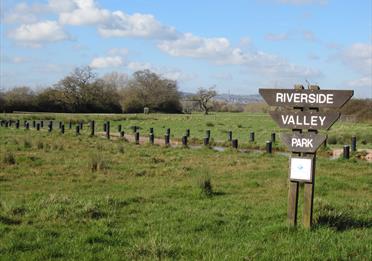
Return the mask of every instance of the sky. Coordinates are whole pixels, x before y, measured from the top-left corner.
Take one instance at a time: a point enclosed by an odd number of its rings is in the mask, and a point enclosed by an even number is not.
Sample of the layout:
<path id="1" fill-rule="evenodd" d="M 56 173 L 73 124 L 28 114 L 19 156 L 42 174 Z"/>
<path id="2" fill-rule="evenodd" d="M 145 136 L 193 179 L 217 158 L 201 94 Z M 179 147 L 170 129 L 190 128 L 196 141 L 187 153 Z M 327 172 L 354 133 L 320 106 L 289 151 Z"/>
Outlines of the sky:
<path id="1" fill-rule="evenodd" d="M 184 1 L 160 0 L 41 0 L 27 1 L 1 0 L 0 88 L 4 90 L 17 86 L 29 86 L 35 89 L 51 86 L 70 73 L 77 67 L 91 66 L 99 77 L 112 72 L 117 72 L 130 76 L 134 71 L 148 69 L 172 80 L 177 80 L 180 91 L 195 92 L 199 87 L 207 88 L 215 86 L 216 92 L 247 95 L 258 93 L 258 88 L 293 88 L 293 84 L 317 84 L 323 89 L 353 89 L 357 98 L 372 98 L 372 0 L 242 0 L 226 1 L 222 0 Z"/>

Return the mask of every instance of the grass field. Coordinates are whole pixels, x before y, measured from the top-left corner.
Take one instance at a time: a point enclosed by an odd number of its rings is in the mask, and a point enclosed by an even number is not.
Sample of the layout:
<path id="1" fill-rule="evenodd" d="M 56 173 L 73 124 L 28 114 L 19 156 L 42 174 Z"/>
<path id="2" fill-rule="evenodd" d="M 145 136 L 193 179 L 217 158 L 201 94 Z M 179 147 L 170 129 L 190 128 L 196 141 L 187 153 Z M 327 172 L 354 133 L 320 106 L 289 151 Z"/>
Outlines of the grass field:
<path id="1" fill-rule="evenodd" d="M 271 133 L 274 132 L 278 134 L 283 130 L 279 129 L 275 123 L 268 114 L 236 113 L 213 113 L 207 116 L 199 113 L 193 114 L 151 114 L 147 115 L 141 114 L 109 114 L 105 115 L 95 114 L 59 114 L 45 113 L 41 114 L 4 114 L 0 115 L 0 119 L 7 119 L 38 120 L 42 119 L 69 122 L 70 120 L 74 123 L 81 121 L 87 123 L 91 120 L 95 120 L 98 132 L 103 130 L 103 121 L 111 120 L 111 133 L 117 132 L 117 127 L 120 123 L 126 133 L 133 133 L 131 126 L 139 126 L 141 135 L 148 136 L 150 126 L 154 128 L 156 137 L 163 138 L 167 128 L 171 128 L 171 139 L 176 139 L 180 140 L 185 133 L 186 129 L 190 129 L 191 135 L 191 143 L 201 144 L 205 135 L 205 130 L 211 130 L 212 141 L 223 146 L 227 140 L 227 131 L 233 131 L 233 138 L 238 138 L 240 147 L 264 147 L 266 141 L 271 139 Z M 368 148 L 372 149 L 372 123 L 358 123 L 339 121 L 329 130 L 329 145 L 332 147 L 340 147 L 346 144 L 350 144 L 352 135 L 357 135 L 358 145 L 359 148 Z M 249 143 L 249 134 L 251 131 L 255 132 L 255 143 Z M 284 149 L 284 146 L 280 142 L 279 136 L 274 147 Z M 83 131 L 88 135 L 89 131 L 86 127 Z"/>
<path id="2" fill-rule="evenodd" d="M 289 229 L 286 224 L 288 158 L 277 154 L 269 155 L 262 153 L 241 153 L 230 150 L 219 152 L 208 149 L 166 148 L 158 146 L 138 145 L 86 135 L 75 136 L 71 130 L 65 134 L 18 130 L 0 127 L 0 260 L 15 260 L 73 259 L 78 260 L 152 260 L 156 259 L 197 260 L 372 260 L 372 164 L 355 159 L 347 160 L 331 160 L 320 157 L 317 161 L 317 173 L 315 190 L 314 227 L 310 232 L 303 229 Z M 223 130 L 231 129 L 242 137 L 251 128 L 256 131 L 259 142 L 264 141 L 275 125 L 264 115 L 255 116 L 232 114 L 223 115 L 217 114 L 206 119 L 201 115 L 170 116 L 162 115 L 101 116 L 102 121 L 105 117 L 129 117 L 120 121 L 127 127 L 136 124 L 146 129 L 154 124 L 156 133 L 164 132 L 162 126 L 169 126 L 175 136 L 181 135 L 188 126 L 197 137 L 202 137 L 204 129 L 210 128 L 217 138 L 225 139 Z M 367 125 L 354 126 L 339 124 L 334 130 L 364 132 L 372 127 Z M 57 119 L 66 119 L 71 116 L 57 115 Z M 78 116 L 86 119 L 93 116 Z"/>

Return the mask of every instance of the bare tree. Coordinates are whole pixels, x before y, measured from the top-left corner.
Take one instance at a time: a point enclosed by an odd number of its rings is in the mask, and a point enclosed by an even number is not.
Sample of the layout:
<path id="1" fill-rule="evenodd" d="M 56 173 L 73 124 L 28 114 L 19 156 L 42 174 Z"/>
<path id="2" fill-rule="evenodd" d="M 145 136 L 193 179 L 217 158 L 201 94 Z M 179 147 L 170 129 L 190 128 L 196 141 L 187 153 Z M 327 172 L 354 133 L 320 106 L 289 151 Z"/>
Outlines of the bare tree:
<path id="1" fill-rule="evenodd" d="M 211 101 L 217 94 L 217 92 L 215 90 L 215 86 L 213 86 L 208 89 L 203 88 L 199 88 L 194 98 L 194 100 L 198 102 L 200 109 L 205 113 L 203 114 L 207 115 L 209 111 L 212 107 L 213 105 L 211 102 Z"/>

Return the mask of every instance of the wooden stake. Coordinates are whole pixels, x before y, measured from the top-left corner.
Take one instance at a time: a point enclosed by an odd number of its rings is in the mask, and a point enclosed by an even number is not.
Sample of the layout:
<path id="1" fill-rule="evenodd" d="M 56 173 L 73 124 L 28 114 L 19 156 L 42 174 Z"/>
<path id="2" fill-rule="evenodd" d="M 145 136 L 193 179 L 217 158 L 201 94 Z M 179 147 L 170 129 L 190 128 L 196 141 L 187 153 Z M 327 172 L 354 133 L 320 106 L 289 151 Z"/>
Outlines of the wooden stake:
<path id="1" fill-rule="evenodd" d="M 289 226 L 296 226 L 297 224 L 297 219 L 298 203 L 299 182 L 290 181 L 289 182 L 288 202 L 288 205 L 287 218 Z"/>

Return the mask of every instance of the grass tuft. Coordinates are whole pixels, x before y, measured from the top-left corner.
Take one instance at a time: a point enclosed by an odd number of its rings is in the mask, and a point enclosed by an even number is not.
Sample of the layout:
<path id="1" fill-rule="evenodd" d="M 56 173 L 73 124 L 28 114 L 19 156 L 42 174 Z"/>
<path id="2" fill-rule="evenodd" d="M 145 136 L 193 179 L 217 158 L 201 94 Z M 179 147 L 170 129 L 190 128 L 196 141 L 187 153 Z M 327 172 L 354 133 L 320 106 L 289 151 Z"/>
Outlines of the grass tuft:
<path id="1" fill-rule="evenodd" d="M 16 164 L 16 160 L 14 154 L 11 152 L 6 152 L 6 154 L 5 154 L 3 159 L 3 163 L 10 165 L 12 165 Z"/>

